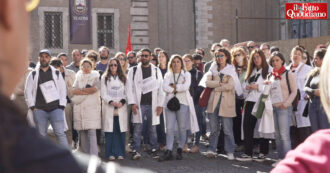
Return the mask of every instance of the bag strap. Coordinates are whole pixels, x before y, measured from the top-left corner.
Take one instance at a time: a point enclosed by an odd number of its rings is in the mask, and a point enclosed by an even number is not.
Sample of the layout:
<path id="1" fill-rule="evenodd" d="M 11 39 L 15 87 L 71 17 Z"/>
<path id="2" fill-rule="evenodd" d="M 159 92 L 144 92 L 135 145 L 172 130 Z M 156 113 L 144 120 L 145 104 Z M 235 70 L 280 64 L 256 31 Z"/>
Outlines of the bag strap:
<path id="1" fill-rule="evenodd" d="M 286 80 L 289 92 L 290 95 L 291 93 L 291 89 L 289 80 L 288 75 L 289 71 L 287 69 L 286 71 Z"/>

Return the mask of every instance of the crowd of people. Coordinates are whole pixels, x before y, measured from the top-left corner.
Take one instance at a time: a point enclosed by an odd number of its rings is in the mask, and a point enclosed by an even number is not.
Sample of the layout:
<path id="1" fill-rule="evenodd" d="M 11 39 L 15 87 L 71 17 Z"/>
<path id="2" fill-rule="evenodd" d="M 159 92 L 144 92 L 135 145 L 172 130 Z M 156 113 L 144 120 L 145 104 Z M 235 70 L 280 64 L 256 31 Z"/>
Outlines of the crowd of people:
<path id="1" fill-rule="evenodd" d="M 29 123 L 37 129 L 43 137 L 48 135 L 50 123 L 58 144 L 68 149 L 78 149 L 82 152 L 93 155 L 99 155 L 99 146 L 104 147 L 104 158 L 111 160 L 130 158 L 136 160 L 141 158 L 142 146 L 146 146 L 153 158 L 163 161 L 172 160 L 175 147 L 175 158 L 179 160 L 183 159 L 183 152 L 199 153 L 200 139 L 209 143 L 205 157 L 215 158 L 219 152 L 224 152 L 229 160 L 248 161 L 264 161 L 269 151 L 270 142 L 275 143 L 279 161 L 284 158 L 288 151 L 295 148 L 313 132 L 330 127 L 320 101 L 319 80 L 320 68 L 326 52 L 326 45 L 318 45 L 312 57 L 305 48 L 298 45 L 293 48 L 287 60 L 278 48 L 264 43 L 259 46 L 251 40 L 245 44 L 231 46 L 228 40 L 224 39 L 219 43 L 214 43 L 209 50 L 212 58 L 209 62 L 205 62 L 205 50 L 197 47 L 193 54 L 171 55 L 161 48 L 156 48 L 153 52 L 147 48 L 126 53 L 117 52 L 114 57 L 110 57 L 110 50 L 104 45 L 97 50 L 72 50 L 72 62 L 68 64 L 69 55 L 60 52 L 55 58 L 47 48 L 40 51 L 39 60 L 35 67 L 29 67 L 12 98 L 27 116 Z M 259 146 L 258 154 L 254 155 L 254 146 Z"/>

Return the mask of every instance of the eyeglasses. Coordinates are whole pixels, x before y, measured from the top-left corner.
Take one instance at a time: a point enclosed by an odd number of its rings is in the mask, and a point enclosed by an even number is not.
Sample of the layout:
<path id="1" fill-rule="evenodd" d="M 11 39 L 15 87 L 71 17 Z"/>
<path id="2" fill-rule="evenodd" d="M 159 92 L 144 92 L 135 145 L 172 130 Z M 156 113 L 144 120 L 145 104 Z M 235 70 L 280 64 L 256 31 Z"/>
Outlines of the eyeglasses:
<path id="1" fill-rule="evenodd" d="M 226 56 L 222 54 L 223 55 L 216 55 L 216 58 L 224 58 Z"/>
<path id="2" fill-rule="evenodd" d="M 234 56 L 234 59 L 236 57 L 240 57 L 241 55 L 242 54 L 237 54 L 232 56 Z"/>
<path id="3" fill-rule="evenodd" d="M 127 59 L 133 59 L 134 57 L 135 56 L 131 56 L 127 57 Z"/>
<path id="4" fill-rule="evenodd" d="M 40 0 L 31 0 L 27 3 L 26 4 L 26 11 L 29 12 L 33 11 L 36 7 L 37 8 L 40 2 Z"/>
<path id="5" fill-rule="evenodd" d="M 148 55 L 142 55 L 144 54 L 140 55 L 142 58 L 148 58 L 150 56 Z"/>
<path id="6" fill-rule="evenodd" d="M 108 66 L 113 67 L 117 67 L 117 64 L 111 64 Z"/>

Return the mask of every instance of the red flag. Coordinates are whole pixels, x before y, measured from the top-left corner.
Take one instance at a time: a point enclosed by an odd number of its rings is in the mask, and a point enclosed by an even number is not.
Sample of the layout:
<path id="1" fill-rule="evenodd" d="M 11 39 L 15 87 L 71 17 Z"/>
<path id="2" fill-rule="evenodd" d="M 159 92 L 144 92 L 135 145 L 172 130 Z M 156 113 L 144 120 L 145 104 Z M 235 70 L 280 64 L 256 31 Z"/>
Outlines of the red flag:
<path id="1" fill-rule="evenodd" d="M 129 24 L 128 29 L 128 36 L 126 48 L 125 53 L 126 54 L 131 51 L 132 51 L 131 37 L 130 26 Z"/>

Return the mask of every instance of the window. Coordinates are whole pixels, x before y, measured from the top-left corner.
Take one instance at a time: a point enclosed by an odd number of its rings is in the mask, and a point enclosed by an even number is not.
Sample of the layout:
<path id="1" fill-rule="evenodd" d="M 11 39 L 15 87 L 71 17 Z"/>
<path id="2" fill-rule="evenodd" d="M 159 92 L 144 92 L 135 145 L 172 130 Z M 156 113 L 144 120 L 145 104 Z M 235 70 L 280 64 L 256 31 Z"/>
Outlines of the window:
<path id="1" fill-rule="evenodd" d="M 98 13 L 97 16 L 97 47 L 104 46 L 106 46 L 110 48 L 114 48 L 114 34 L 113 27 L 114 29 L 113 20 L 113 14 L 109 13 Z"/>
<path id="2" fill-rule="evenodd" d="M 312 29 L 313 29 L 312 25 L 312 21 L 310 20 L 294 20 L 292 23 L 291 38 L 303 38 L 312 37 L 313 35 Z"/>
<path id="3" fill-rule="evenodd" d="M 64 48 L 63 47 L 63 31 L 62 26 L 63 28 L 62 12 L 45 12 L 44 15 L 44 36 L 45 48 L 60 49 Z"/>

